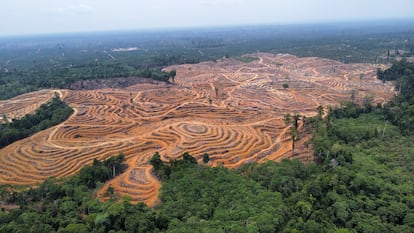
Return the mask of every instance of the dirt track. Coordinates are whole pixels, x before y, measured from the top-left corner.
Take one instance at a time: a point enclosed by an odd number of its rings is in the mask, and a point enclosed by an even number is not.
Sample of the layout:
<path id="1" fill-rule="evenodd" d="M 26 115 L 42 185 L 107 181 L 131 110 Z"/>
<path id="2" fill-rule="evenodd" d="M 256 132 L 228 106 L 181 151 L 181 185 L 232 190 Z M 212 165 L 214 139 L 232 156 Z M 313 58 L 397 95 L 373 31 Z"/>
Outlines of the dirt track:
<path id="1" fill-rule="evenodd" d="M 374 98 L 374 103 L 387 101 L 395 94 L 391 83 L 384 84 L 375 78 L 376 67 L 366 64 L 357 64 L 347 65 L 331 60 L 316 58 L 299 58 L 289 55 L 276 55 L 260 53 L 249 56 L 258 56 L 259 60 L 249 63 L 243 63 L 229 59 L 217 62 L 208 62 L 192 65 L 180 65 L 167 68 L 178 70 L 174 86 L 160 83 L 142 83 L 123 89 L 108 89 L 84 91 L 61 90 L 62 97 L 75 109 L 75 114 L 64 123 L 12 144 L 0 151 L 0 183 L 23 184 L 34 184 L 52 176 L 62 177 L 73 174 L 86 164 L 90 164 L 94 158 L 104 159 L 122 152 L 126 155 L 129 166 L 126 172 L 107 183 L 98 195 L 104 193 L 110 184 L 121 195 L 129 195 L 136 201 L 143 201 L 149 205 L 155 205 L 160 184 L 151 172 L 152 167 L 147 162 L 157 150 L 165 161 L 179 157 L 184 152 L 188 152 L 200 161 L 204 153 L 210 154 L 210 166 L 222 165 L 233 168 L 252 161 L 278 160 L 291 156 L 291 144 L 283 118 L 284 114 L 297 112 L 307 116 L 315 115 L 317 106 L 334 105 L 349 99 L 354 92 L 356 101 L 362 101 L 365 95 Z M 310 159 L 309 153 L 298 154 L 298 158 L 305 160 Z M 298 151 L 304 151 L 303 147 L 303 141 L 298 146 Z M 29 102 L 25 105 L 20 105 L 22 109 L 33 104 Z M 4 106 L 0 111 L 1 116 L 6 111 Z M 283 88 L 283 84 L 287 84 L 289 88 Z M 2 106 L 10 104 L 5 101 Z M 19 97 L 10 101 L 18 101 Z"/>

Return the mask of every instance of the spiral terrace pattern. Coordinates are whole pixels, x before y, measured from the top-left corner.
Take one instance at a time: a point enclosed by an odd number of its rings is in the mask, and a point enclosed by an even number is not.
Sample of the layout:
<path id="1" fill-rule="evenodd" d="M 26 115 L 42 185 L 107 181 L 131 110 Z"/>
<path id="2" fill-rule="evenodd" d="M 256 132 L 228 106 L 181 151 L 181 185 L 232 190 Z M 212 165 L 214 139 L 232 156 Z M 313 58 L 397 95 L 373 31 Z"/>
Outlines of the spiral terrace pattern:
<path id="1" fill-rule="evenodd" d="M 178 158 L 182 153 L 188 152 L 200 161 L 203 154 L 208 153 L 211 159 L 209 165 L 214 166 L 221 165 L 231 168 L 253 161 L 279 160 L 291 156 L 291 142 L 282 119 L 284 114 L 297 112 L 307 116 L 315 115 L 317 106 L 335 105 L 344 100 L 349 100 L 352 92 L 357 102 L 370 95 L 374 102 L 384 102 L 393 96 L 394 90 L 389 82 L 384 84 L 375 78 L 376 67 L 368 64 L 359 64 L 347 65 L 335 61 L 317 58 L 299 58 L 289 55 L 276 55 L 260 53 L 249 56 L 257 56 L 259 60 L 249 63 L 243 63 L 229 59 L 223 60 L 216 63 L 208 62 L 192 65 L 180 65 L 167 68 L 177 70 L 176 83 L 171 85 L 153 82 L 143 83 L 131 86 L 126 89 L 105 89 L 89 91 L 75 91 L 63 90 L 58 93 L 75 109 L 75 113 L 64 123 L 12 144 L 0 150 L 0 183 L 21 184 L 35 184 L 51 176 L 61 177 L 73 174 L 94 159 L 104 159 L 122 152 L 126 155 L 128 168 L 126 172 L 106 184 L 98 195 L 103 194 L 110 184 L 121 195 L 130 195 L 134 201 L 143 201 L 150 205 L 156 204 L 160 183 L 154 176 L 148 161 L 156 151 L 160 152 L 164 161 Z M 0 114 L 15 117 L 31 111 L 53 95 L 53 91 L 42 91 L 20 96 L 7 101 L 0 102 Z M 309 159 L 308 154 L 300 153 L 294 156 L 304 160 Z M 305 151 L 302 141 L 297 144 L 297 151 Z M 289 88 L 282 88 L 286 82 Z"/>

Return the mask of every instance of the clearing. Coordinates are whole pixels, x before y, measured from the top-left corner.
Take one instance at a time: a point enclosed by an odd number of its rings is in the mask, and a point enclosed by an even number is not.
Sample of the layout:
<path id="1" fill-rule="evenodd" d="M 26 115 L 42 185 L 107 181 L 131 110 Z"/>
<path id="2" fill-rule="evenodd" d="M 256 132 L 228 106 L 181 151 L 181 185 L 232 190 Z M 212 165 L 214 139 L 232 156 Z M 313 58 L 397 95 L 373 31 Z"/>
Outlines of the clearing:
<path id="1" fill-rule="evenodd" d="M 247 55 L 258 58 L 243 62 L 232 59 L 226 59 L 215 62 L 205 62 L 198 64 L 170 66 L 166 70 L 176 69 L 177 73 L 174 85 L 157 82 L 140 83 L 122 89 L 74 90 L 62 90 L 58 91 L 62 98 L 74 108 L 75 112 L 68 120 L 61 124 L 14 143 L 0 150 L 0 184 L 36 184 L 51 176 L 61 177 L 73 174 L 80 170 L 84 165 L 92 163 L 94 158 L 104 159 L 122 152 L 127 157 L 128 169 L 123 174 L 105 184 L 99 195 L 103 194 L 110 184 L 120 195 L 130 195 L 135 202 L 142 201 L 151 206 L 157 203 L 160 183 L 153 174 L 149 160 L 156 151 L 160 152 L 162 159 L 166 161 L 177 158 L 184 152 L 188 152 L 201 162 L 204 152 L 210 155 L 210 166 L 222 165 L 231 169 L 252 161 L 280 160 L 292 156 L 291 143 L 283 117 L 287 113 L 299 113 L 306 116 L 314 116 L 318 106 L 336 105 L 343 101 L 352 100 L 360 102 L 368 96 L 374 104 L 388 101 L 395 93 L 393 84 L 375 79 L 377 66 L 366 64 L 344 64 L 336 61 L 314 57 L 300 58 L 291 55 L 259 53 Z M 5 115 L 9 118 L 16 118 L 30 112 L 53 96 L 54 91 L 47 90 L 18 96 L 12 99 L 0 102 L 0 116 Z M 312 159 L 311 149 L 304 146 L 309 136 L 298 142 L 295 156 L 305 161 Z"/>

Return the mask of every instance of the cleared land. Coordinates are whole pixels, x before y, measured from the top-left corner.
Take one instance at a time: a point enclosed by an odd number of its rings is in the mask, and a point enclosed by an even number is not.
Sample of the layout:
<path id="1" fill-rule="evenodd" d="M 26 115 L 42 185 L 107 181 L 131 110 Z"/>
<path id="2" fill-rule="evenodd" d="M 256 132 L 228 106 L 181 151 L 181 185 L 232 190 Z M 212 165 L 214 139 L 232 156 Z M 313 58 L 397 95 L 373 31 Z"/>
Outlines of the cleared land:
<path id="1" fill-rule="evenodd" d="M 286 113 L 298 113 L 308 116 L 315 116 L 317 106 L 337 105 L 342 101 L 350 101 L 353 94 L 354 101 L 360 101 L 369 96 L 375 103 L 387 101 L 396 93 L 391 83 L 383 83 L 375 78 L 377 67 L 367 64 L 345 64 L 335 61 L 318 58 L 300 58 L 290 55 L 277 55 L 260 53 L 248 55 L 259 59 L 246 63 L 232 59 L 189 65 L 179 65 L 166 68 L 178 70 L 174 85 L 154 82 L 137 84 L 124 89 L 107 89 L 80 91 L 63 90 L 59 92 L 65 101 L 75 109 L 74 115 L 65 122 L 59 125 L 12 144 L 0 150 L 0 183 L 19 184 L 35 184 L 51 176 L 61 177 L 73 174 L 86 164 L 90 164 L 94 158 L 104 159 L 122 152 L 127 156 L 128 168 L 125 173 L 105 184 L 98 196 L 102 195 L 110 184 L 120 195 L 129 195 L 136 201 L 143 201 L 149 205 L 156 204 L 160 183 L 153 175 L 148 161 L 155 152 L 159 151 L 164 161 L 177 158 L 184 152 L 188 152 L 200 161 L 204 153 L 210 154 L 210 166 L 222 165 L 231 168 L 237 167 L 247 162 L 255 161 L 278 160 L 292 156 L 290 139 L 283 118 Z M 305 148 L 304 143 L 309 137 L 304 137 L 297 145 L 298 154 L 293 155 L 303 160 L 312 159 L 310 149 Z M 19 99 L 28 99 L 26 94 L 7 101 L 2 101 L 1 115 L 7 112 L 4 107 L 11 103 L 18 103 Z M 21 106 L 23 110 L 40 101 L 33 97 L 33 101 Z"/>
<path id="2" fill-rule="evenodd" d="M 13 119 L 20 118 L 27 114 L 33 113 L 39 106 L 45 103 L 51 99 L 55 93 L 62 95 L 60 91 L 46 90 L 42 90 L 40 91 L 24 94 L 8 100 L 0 100 L 0 123 L 8 122 Z"/>

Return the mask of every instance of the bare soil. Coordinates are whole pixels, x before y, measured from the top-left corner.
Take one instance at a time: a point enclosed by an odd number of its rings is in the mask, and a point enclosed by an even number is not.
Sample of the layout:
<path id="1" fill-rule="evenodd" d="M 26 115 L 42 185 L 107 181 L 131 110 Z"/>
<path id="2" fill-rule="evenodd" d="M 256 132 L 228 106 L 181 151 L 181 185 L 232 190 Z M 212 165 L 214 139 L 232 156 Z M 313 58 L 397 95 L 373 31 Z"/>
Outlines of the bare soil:
<path id="1" fill-rule="evenodd" d="M 118 88 L 91 90 L 61 90 L 62 97 L 76 110 L 73 116 L 61 124 L 14 143 L 0 150 L 0 183 L 15 184 L 36 184 L 51 176 L 61 177 L 74 174 L 87 164 L 91 164 L 94 158 L 104 159 L 122 152 L 126 155 L 128 168 L 123 174 L 107 183 L 97 195 L 102 197 L 110 184 L 119 195 L 130 195 L 135 202 L 142 201 L 151 206 L 158 202 L 158 190 L 161 184 L 153 174 L 149 160 L 157 150 L 165 161 L 178 158 L 183 152 L 188 152 L 201 162 L 204 152 L 210 155 L 210 166 L 222 165 L 229 168 L 235 168 L 249 162 L 273 160 L 278 161 L 284 158 L 298 158 L 304 161 L 312 160 L 311 148 L 306 145 L 311 135 L 301 135 L 301 140 L 296 143 L 295 153 L 292 153 L 292 145 L 283 117 L 286 113 L 299 113 L 309 117 L 317 114 L 316 109 L 319 106 L 337 105 L 341 102 L 351 100 L 352 93 L 355 101 L 361 102 L 367 95 L 375 103 L 388 101 L 396 93 L 391 82 L 383 83 L 376 79 L 376 66 L 368 64 L 345 64 L 335 61 L 318 58 L 298 58 L 292 55 L 259 53 L 248 55 L 259 59 L 255 62 L 245 63 L 230 59 L 197 64 L 170 66 L 166 70 L 177 69 L 177 74 L 174 84 L 153 83 L 143 82 L 122 89 Z M 10 112 L 7 108 L 26 96 L 21 96 L 2 103 L 4 108 L 0 108 L 0 115 Z M 36 103 L 28 101 L 28 104 L 17 105 L 24 109 Z"/>
<path id="2" fill-rule="evenodd" d="M 20 118 L 28 114 L 32 113 L 41 105 L 47 102 L 53 97 L 55 92 L 60 93 L 55 90 L 43 90 L 39 91 L 25 94 L 6 100 L 0 100 L 0 123 L 10 122 L 11 120 Z"/>

